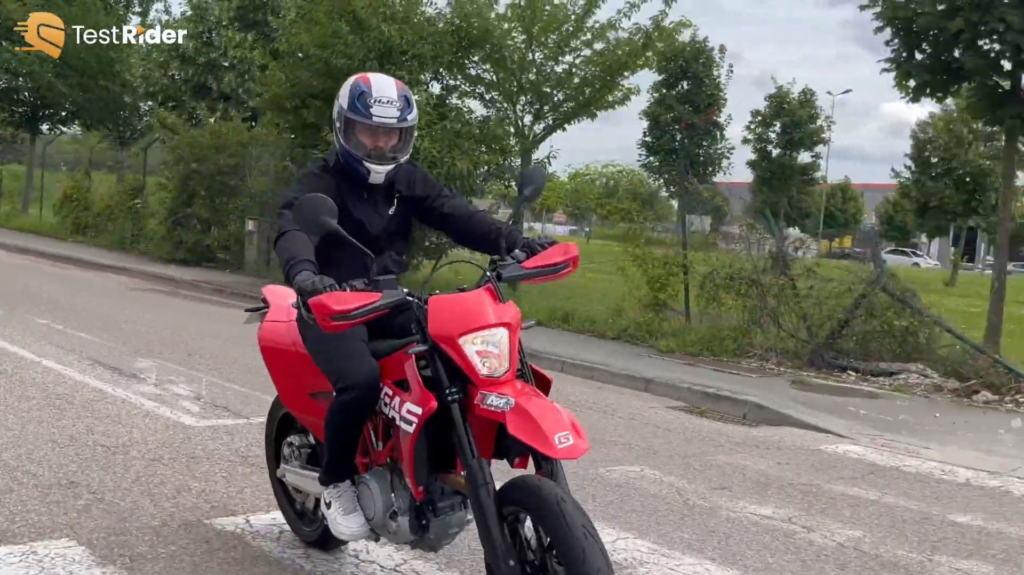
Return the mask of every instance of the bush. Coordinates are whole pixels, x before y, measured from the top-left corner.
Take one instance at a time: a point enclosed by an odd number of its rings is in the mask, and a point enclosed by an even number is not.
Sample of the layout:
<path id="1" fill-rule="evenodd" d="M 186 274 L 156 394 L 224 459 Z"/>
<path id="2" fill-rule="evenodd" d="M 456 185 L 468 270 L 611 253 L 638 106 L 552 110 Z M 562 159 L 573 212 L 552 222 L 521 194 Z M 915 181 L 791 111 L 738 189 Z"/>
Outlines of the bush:
<path id="1" fill-rule="evenodd" d="M 167 180 L 156 188 L 159 201 L 156 236 L 158 257 L 186 265 L 223 264 L 236 268 L 242 267 L 244 257 L 245 219 L 249 217 L 271 217 L 276 209 L 281 191 L 289 185 L 293 173 L 286 140 L 265 128 L 253 129 L 241 122 L 223 121 L 193 129 L 181 130 L 167 147 L 164 168 Z"/>
<path id="2" fill-rule="evenodd" d="M 146 203 L 146 190 L 141 178 L 133 176 L 127 176 L 122 183 L 115 185 L 114 189 L 105 194 L 101 194 L 97 200 L 96 219 L 101 228 L 105 244 L 118 249 L 145 252 L 147 243 L 146 232 L 148 211 Z"/>
<path id="3" fill-rule="evenodd" d="M 92 196 L 91 183 L 91 173 L 87 168 L 70 174 L 53 206 L 53 213 L 56 220 L 70 235 L 88 238 L 95 237 L 98 231 L 95 208 Z"/>

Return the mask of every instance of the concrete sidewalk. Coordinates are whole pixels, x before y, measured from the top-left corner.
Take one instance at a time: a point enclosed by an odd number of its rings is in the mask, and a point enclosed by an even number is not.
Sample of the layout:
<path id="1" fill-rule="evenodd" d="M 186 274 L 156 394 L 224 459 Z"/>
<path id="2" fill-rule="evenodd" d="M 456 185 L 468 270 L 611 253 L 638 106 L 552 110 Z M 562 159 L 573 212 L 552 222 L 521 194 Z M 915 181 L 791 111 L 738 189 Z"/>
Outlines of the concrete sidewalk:
<path id="1" fill-rule="evenodd" d="M 969 407 L 936 400 L 854 389 L 851 398 L 796 390 L 788 379 L 749 369 L 723 365 L 710 369 L 664 357 L 651 349 L 559 330 L 536 327 L 523 333 L 523 339 L 535 362 L 542 368 L 608 384 L 629 388 L 764 425 L 787 426 L 853 438 L 889 440 L 932 458 L 1006 473 L 1018 471 L 1024 475 L 1024 428 L 1020 424 L 1022 414 Z M 2 250 L 167 284 L 242 301 L 254 300 L 265 281 L 221 271 L 164 264 L 146 258 L 67 241 L 0 229 L 0 246 Z"/>

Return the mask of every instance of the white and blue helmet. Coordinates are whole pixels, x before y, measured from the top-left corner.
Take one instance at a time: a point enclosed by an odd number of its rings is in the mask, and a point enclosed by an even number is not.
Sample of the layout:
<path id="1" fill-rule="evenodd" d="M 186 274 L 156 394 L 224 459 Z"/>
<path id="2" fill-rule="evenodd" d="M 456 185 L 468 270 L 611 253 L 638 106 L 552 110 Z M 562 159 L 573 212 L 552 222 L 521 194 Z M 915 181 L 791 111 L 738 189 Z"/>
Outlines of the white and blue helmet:
<path id="1" fill-rule="evenodd" d="M 383 183 L 391 171 L 400 164 L 408 160 L 415 140 L 418 118 L 418 112 L 413 95 L 406 85 L 393 77 L 379 73 L 360 73 L 352 76 L 345 81 L 338 93 L 333 109 L 334 135 L 336 147 L 343 164 L 371 184 Z M 366 133 L 384 134 L 385 146 L 371 146 L 366 143 Z"/>

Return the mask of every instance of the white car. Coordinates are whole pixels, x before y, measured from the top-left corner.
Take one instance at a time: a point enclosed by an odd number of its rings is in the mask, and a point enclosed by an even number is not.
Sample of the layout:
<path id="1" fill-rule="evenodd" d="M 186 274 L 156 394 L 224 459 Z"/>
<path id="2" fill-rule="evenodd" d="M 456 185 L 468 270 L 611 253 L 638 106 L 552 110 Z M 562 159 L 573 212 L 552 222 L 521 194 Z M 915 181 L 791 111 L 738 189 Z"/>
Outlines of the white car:
<path id="1" fill-rule="evenodd" d="M 882 252 L 883 259 L 887 265 L 904 266 L 908 266 L 918 268 L 936 268 L 941 267 L 939 263 L 922 253 L 916 250 L 903 248 L 888 248 Z"/>

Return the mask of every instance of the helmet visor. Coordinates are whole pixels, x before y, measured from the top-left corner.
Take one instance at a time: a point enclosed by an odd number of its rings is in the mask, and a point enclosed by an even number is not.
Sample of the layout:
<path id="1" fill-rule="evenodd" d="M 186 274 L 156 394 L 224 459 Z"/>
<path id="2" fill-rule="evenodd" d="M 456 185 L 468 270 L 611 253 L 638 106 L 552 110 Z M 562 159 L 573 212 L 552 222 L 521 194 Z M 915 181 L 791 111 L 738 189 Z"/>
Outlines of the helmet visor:
<path id="1" fill-rule="evenodd" d="M 341 114 L 338 121 L 337 131 L 341 136 L 341 143 L 355 155 L 366 162 L 383 165 L 395 164 L 404 161 L 410 155 L 416 132 L 416 126 L 393 127 L 379 124 L 372 124 Z"/>

